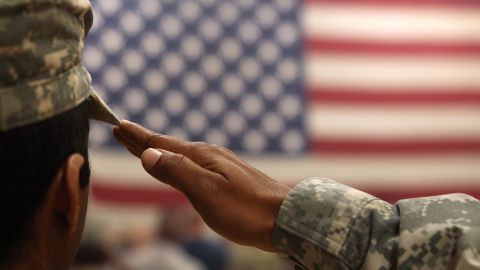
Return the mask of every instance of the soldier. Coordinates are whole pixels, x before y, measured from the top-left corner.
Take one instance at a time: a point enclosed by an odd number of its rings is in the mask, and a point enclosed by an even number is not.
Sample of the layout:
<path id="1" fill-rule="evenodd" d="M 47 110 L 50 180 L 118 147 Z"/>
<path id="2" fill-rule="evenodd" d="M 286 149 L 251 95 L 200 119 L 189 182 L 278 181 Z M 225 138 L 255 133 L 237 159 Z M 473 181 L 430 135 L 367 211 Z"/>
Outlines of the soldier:
<path id="1" fill-rule="evenodd" d="M 115 124 L 119 123 L 92 88 L 90 76 L 81 62 L 83 40 L 92 24 L 92 13 L 89 0 L 1 0 L 0 5 L 0 162 L 2 170 L 0 178 L 0 215 L 1 223 L 0 246 L 0 269 L 67 269 L 76 251 L 82 233 L 87 205 L 89 176 L 88 149 L 89 117 Z"/>
<path id="2" fill-rule="evenodd" d="M 305 269 L 480 269 L 479 249 L 480 245 L 480 202 L 466 195 L 450 195 L 401 201 L 393 206 L 364 193 L 326 179 L 314 178 L 303 182 L 292 189 L 278 183 L 241 160 L 227 149 L 202 143 L 192 143 L 156 134 L 132 123 L 124 122 L 114 130 L 115 137 L 134 154 L 142 159 L 143 166 L 153 176 L 177 188 L 186 194 L 207 223 L 219 233 L 236 242 L 286 254 Z M 118 120 L 92 89 L 90 78 L 80 59 L 84 39 L 92 23 L 92 14 L 89 0 L 0 0 L 0 158 L 2 173 L 0 181 L 0 215 L 2 219 L 2 232 L 0 236 L 0 269 L 67 269 L 77 248 L 83 229 L 88 197 L 89 168 L 87 143 L 89 126 L 88 119 L 93 118 L 116 124 Z"/>
<path id="3" fill-rule="evenodd" d="M 292 189 L 278 183 L 249 165 L 227 149 L 202 143 L 193 143 L 154 133 L 138 125 L 124 121 L 114 131 L 115 137 L 132 153 L 141 159 L 144 169 L 154 177 L 176 188 L 184 193 L 211 228 L 235 242 L 285 254 L 295 261 L 298 269 L 361 269 L 376 270 L 399 269 L 448 269 L 463 270 L 480 269 L 480 202 L 468 195 L 458 194 L 403 200 L 393 206 L 368 194 L 327 179 L 313 178 L 302 182 Z"/>

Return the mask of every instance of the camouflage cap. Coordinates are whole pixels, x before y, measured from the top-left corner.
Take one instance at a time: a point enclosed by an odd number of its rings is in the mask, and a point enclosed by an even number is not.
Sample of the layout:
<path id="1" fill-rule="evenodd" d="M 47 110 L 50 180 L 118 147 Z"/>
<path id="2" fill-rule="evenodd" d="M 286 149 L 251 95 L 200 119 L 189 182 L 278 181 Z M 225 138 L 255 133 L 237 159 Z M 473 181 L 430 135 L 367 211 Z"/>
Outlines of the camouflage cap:
<path id="1" fill-rule="evenodd" d="M 89 0 L 0 0 L 0 132 L 35 123 L 50 118 L 74 108 L 87 99 L 89 103 L 91 118 L 101 120 L 116 125 L 120 121 L 91 87 L 91 78 L 81 60 L 84 42 L 93 21 L 92 9 Z"/>

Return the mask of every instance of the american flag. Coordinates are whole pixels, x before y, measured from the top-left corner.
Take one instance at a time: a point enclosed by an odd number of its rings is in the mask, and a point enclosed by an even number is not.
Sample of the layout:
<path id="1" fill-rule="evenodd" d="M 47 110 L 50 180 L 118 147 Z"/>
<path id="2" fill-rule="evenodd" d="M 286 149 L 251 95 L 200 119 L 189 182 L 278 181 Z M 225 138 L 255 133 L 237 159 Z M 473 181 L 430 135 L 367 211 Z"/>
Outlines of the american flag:
<path id="1" fill-rule="evenodd" d="M 324 176 L 359 188 L 390 201 L 405 197 L 464 191 L 480 198 L 480 1 L 472 0 L 307 0 L 303 1 L 287 0 L 94 0 L 95 22 L 86 44 L 84 60 L 92 75 L 95 87 L 121 117 L 140 123 L 156 131 L 195 141 L 205 141 L 226 146 L 239 153 L 251 163 L 277 180 L 292 184 L 313 176 Z M 91 135 L 94 197 L 96 202 L 124 205 L 155 205 L 183 201 L 179 194 L 153 181 L 143 171 L 138 161 L 132 158 L 113 141 L 108 127 L 93 122 Z"/>

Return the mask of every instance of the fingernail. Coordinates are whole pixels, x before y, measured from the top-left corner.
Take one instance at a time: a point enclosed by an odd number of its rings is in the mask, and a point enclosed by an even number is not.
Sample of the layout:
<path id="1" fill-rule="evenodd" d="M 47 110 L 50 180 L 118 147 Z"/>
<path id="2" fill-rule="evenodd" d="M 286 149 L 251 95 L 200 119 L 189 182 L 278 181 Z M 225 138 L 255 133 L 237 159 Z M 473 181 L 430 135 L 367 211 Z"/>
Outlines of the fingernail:
<path id="1" fill-rule="evenodd" d="M 72 162 L 74 165 L 79 167 L 82 166 L 85 160 L 83 156 L 77 153 L 73 155 Z"/>
<path id="2" fill-rule="evenodd" d="M 150 148 L 143 152 L 143 153 L 141 157 L 142 163 L 143 167 L 148 170 L 153 168 L 155 166 L 162 154 L 161 152 L 155 149 L 151 148 Z"/>
<path id="3" fill-rule="evenodd" d="M 120 123 L 119 128 L 120 132 L 128 137 L 131 137 L 131 130 L 135 125 L 134 123 L 127 120 L 121 120 Z"/>

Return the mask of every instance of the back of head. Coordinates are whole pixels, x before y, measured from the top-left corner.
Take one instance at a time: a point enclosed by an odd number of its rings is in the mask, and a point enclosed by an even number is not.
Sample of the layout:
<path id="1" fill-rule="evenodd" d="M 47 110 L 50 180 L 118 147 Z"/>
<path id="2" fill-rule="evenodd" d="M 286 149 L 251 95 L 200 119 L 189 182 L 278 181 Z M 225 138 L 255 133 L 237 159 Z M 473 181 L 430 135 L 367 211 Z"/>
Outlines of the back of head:
<path id="1" fill-rule="evenodd" d="M 88 150 L 89 117 L 116 124 L 118 120 L 91 87 L 91 78 L 81 61 L 84 40 L 92 24 L 93 17 L 89 0 L 0 0 L 0 173 L 0 216 L 2 220 L 0 238 L 0 267 L 21 252 L 24 245 L 36 235 L 34 217 L 47 193 L 58 170 L 67 157 L 75 153 L 81 154 L 87 162 L 83 166 L 80 173 L 80 186 L 87 186 L 89 177 Z"/>
<path id="2" fill-rule="evenodd" d="M 89 125 L 87 105 L 85 103 L 69 111 L 44 121 L 5 132 L 0 132 L 0 162 L 1 166 L 0 177 L 0 217 L 2 217 L 0 239 L 0 263 L 9 261 L 13 258 L 20 258 L 23 247 L 36 237 L 34 217 L 52 183 L 53 178 L 64 160 L 73 153 L 81 153 L 88 161 L 88 139 Z M 83 166 L 81 174 L 81 184 L 84 188 L 88 184 L 90 173 L 89 166 L 87 162 Z"/>

